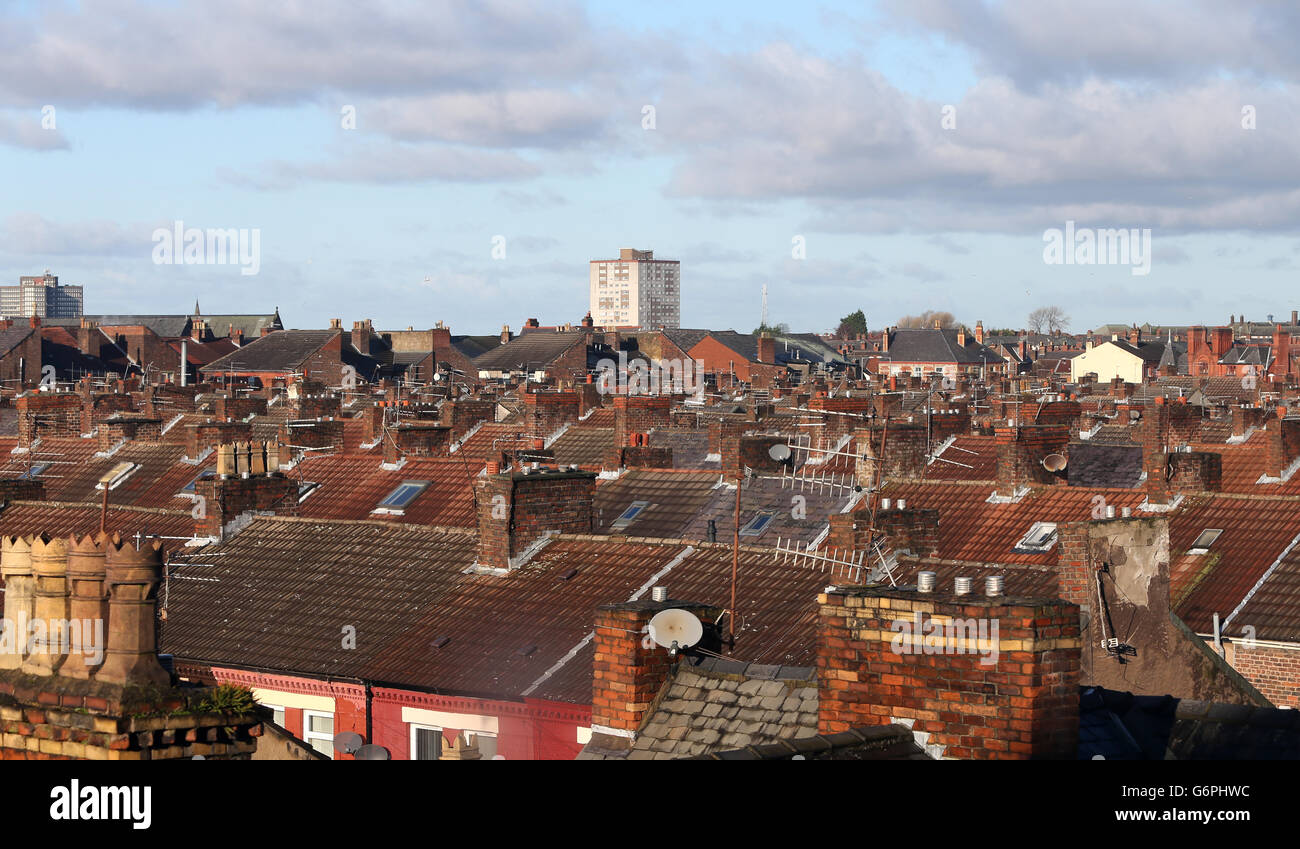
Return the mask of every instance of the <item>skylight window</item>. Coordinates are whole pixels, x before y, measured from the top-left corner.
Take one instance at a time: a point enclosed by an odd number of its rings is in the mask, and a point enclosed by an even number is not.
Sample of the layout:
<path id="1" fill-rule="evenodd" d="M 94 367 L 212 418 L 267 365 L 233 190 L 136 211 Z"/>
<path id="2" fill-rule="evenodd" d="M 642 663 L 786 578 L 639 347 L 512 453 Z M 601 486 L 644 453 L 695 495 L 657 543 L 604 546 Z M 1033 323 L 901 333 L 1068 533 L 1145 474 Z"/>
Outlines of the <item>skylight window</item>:
<path id="1" fill-rule="evenodd" d="M 19 476 L 18 480 L 34 480 L 47 469 L 49 468 L 50 463 L 36 463 L 26 470 Z"/>
<path id="2" fill-rule="evenodd" d="M 142 466 L 128 461 L 119 463 L 101 477 L 96 485 L 96 489 L 114 489 L 119 486 Z"/>
<path id="3" fill-rule="evenodd" d="M 1190 554 L 1203 554 L 1208 553 L 1209 549 L 1219 537 L 1223 533 L 1222 529 L 1204 529 L 1194 541 L 1189 551 Z"/>
<path id="4" fill-rule="evenodd" d="M 1057 539 L 1057 527 L 1055 523 L 1045 522 L 1035 522 L 1027 532 L 1017 543 L 1012 550 L 1017 553 L 1042 553 L 1050 550 L 1054 545 Z"/>
<path id="5" fill-rule="evenodd" d="M 201 480 L 206 480 L 215 477 L 216 473 L 215 469 L 207 469 L 202 472 L 194 479 L 187 484 L 181 491 L 182 494 L 194 494 L 196 489 L 197 482 Z"/>
<path id="6" fill-rule="evenodd" d="M 758 536 L 762 534 L 770 524 L 773 518 L 773 514 L 769 513 L 760 513 L 753 517 L 743 526 L 739 532 L 741 536 Z"/>
<path id="7" fill-rule="evenodd" d="M 377 508 L 373 512 L 400 515 L 404 514 L 405 508 L 421 493 L 428 487 L 429 481 L 405 481 L 382 500 Z"/>
<path id="8" fill-rule="evenodd" d="M 612 528 L 619 529 L 624 528 L 631 524 L 649 505 L 649 501 L 634 501 L 611 525 Z"/>

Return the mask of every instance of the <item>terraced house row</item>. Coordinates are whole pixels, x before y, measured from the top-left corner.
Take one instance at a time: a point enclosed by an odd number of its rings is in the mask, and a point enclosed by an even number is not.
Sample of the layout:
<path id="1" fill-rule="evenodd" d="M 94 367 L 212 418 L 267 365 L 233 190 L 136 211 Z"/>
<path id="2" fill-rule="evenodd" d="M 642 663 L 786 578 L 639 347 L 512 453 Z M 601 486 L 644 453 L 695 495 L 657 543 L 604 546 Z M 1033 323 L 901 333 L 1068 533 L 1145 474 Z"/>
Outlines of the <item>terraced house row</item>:
<path id="1" fill-rule="evenodd" d="M 284 329 L 277 312 L 257 322 L 198 316 L 85 318 L 76 332 L 128 356 L 91 361 L 76 340 L 78 367 L 6 382 L 0 417 L 0 534 L 5 535 L 5 617 L 98 609 L 105 593 L 75 557 L 150 551 L 133 651 L 166 700 L 209 704 L 251 690 L 245 732 L 196 732 L 189 742 L 240 757 L 444 759 L 901 758 L 1258 758 L 1299 756 L 1300 634 L 1300 398 L 1291 344 L 1300 327 L 1275 326 L 1270 340 L 1209 333 L 1221 373 L 1201 366 L 1205 328 L 1127 328 L 1125 339 L 985 335 L 983 328 L 888 328 L 854 338 L 673 329 L 650 332 L 526 321 L 518 335 L 453 336 L 449 329 L 378 331 L 366 320 L 309 330 Z M 89 749 L 183 757 L 189 726 L 127 729 L 117 673 L 47 662 L 15 645 L 0 676 L 6 751 L 77 757 Z M 59 752 L 42 750 L 28 715 L 53 694 L 104 715 L 105 736 Z M 601 369 L 668 360 L 701 362 L 701 387 L 629 395 Z M 958 651 L 903 639 L 904 622 L 985 623 Z M 649 639 L 650 620 L 668 610 L 690 615 L 701 635 L 675 649 Z M 1146 363 L 1125 379 L 1126 355 Z M 1250 360 L 1257 373 L 1227 370 Z"/>

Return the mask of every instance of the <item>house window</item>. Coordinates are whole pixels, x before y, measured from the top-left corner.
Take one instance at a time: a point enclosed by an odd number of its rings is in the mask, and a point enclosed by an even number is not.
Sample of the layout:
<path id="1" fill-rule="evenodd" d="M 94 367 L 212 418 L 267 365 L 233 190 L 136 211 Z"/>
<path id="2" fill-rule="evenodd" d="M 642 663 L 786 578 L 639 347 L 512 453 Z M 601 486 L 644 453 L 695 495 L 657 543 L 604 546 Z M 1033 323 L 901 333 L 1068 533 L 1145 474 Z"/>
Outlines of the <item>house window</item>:
<path id="1" fill-rule="evenodd" d="M 304 711 L 304 728 L 303 739 L 316 750 L 332 758 L 334 757 L 334 718 L 333 714 L 308 711 Z"/>
<path id="2" fill-rule="evenodd" d="M 740 536 L 759 536 L 766 530 L 773 518 L 773 514 L 769 513 L 759 513 L 752 518 L 740 529 Z"/>
<path id="3" fill-rule="evenodd" d="M 611 525 L 612 528 L 624 528 L 631 524 L 650 503 L 647 501 L 634 501 Z"/>
<path id="4" fill-rule="evenodd" d="M 208 469 L 199 474 L 196 478 L 188 483 L 181 491 L 182 494 L 195 494 L 197 481 L 210 479 L 216 476 L 216 469 Z"/>
<path id="5" fill-rule="evenodd" d="M 411 725 L 411 731 L 410 760 L 438 760 L 442 753 L 442 745 L 443 741 L 441 729 L 427 726 Z"/>
<path id="6" fill-rule="evenodd" d="M 285 707 L 268 704 L 264 704 L 263 706 L 270 709 L 273 713 L 273 722 L 283 728 L 285 727 Z"/>
<path id="7" fill-rule="evenodd" d="M 1197 537 L 1192 544 L 1188 554 L 1203 554 L 1208 553 L 1209 549 L 1222 533 L 1223 529 L 1204 529 Z"/>
<path id="8" fill-rule="evenodd" d="M 1027 553 L 1032 554 L 1046 552 L 1054 546 L 1057 538 L 1057 529 L 1055 523 L 1045 522 L 1036 522 L 1014 547 L 1013 551 L 1017 553 Z"/>
<path id="9" fill-rule="evenodd" d="M 406 507 L 429 485 L 429 481 L 405 481 L 384 498 L 374 512 L 402 515 Z"/>
<path id="10" fill-rule="evenodd" d="M 18 480 L 34 480 L 49 467 L 50 463 L 36 463 L 26 470 L 19 476 Z"/>

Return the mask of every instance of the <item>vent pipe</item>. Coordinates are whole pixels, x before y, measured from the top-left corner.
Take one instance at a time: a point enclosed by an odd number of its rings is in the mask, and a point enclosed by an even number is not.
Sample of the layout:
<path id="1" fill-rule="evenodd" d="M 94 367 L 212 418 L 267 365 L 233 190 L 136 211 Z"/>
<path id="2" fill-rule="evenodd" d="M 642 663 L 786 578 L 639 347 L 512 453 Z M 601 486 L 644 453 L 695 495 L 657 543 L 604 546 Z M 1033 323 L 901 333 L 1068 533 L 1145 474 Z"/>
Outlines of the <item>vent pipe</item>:
<path id="1" fill-rule="evenodd" d="M 956 595 L 965 595 L 971 592 L 973 579 L 969 577 L 956 577 L 954 589 Z"/>
<path id="2" fill-rule="evenodd" d="M 933 592 L 936 584 L 936 573 L 932 571 L 920 571 L 917 575 L 917 591 L 920 593 L 929 593 Z"/>
<path id="3" fill-rule="evenodd" d="M 652 589 L 652 600 L 656 602 L 666 602 L 668 599 L 668 591 L 666 587 L 662 586 L 657 586 Z"/>
<path id="4" fill-rule="evenodd" d="M 1002 595 L 1004 586 L 1004 576 L 1000 575 L 990 575 L 985 578 L 985 593 L 987 596 L 994 597 Z"/>

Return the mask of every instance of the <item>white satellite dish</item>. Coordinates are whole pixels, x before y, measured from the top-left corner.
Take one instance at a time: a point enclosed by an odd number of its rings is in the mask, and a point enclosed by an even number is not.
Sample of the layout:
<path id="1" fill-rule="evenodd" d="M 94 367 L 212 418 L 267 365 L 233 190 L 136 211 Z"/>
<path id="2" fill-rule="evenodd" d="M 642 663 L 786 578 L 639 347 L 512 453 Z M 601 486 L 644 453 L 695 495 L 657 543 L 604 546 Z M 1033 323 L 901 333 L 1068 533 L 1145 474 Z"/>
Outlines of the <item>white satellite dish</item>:
<path id="1" fill-rule="evenodd" d="M 771 445 L 768 452 L 771 459 L 778 462 L 782 462 L 790 457 L 791 451 L 788 445 L 781 443 Z"/>
<path id="2" fill-rule="evenodd" d="M 703 636 L 703 627 L 699 619 L 688 611 L 679 609 L 669 609 L 660 612 L 653 617 L 648 624 L 649 636 L 657 645 L 667 648 L 684 649 L 698 643 Z"/>

